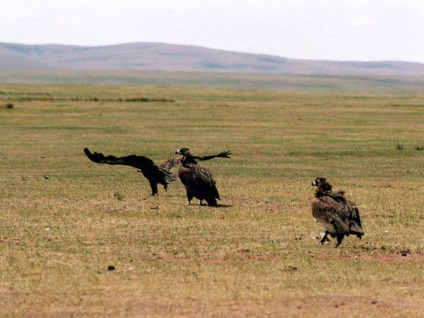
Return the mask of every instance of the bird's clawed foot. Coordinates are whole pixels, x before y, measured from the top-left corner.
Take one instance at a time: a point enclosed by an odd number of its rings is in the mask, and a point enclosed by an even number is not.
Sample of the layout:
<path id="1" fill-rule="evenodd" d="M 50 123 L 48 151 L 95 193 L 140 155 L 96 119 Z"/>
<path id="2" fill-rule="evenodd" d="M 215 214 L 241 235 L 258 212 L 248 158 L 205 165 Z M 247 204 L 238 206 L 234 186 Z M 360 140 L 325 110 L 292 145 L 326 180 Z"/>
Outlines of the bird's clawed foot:
<path id="1" fill-rule="evenodd" d="M 319 242 L 320 242 L 322 246 L 325 242 L 330 242 L 330 241 L 327 236 L 328 234 L 329 233 L 325 233 Z"/>

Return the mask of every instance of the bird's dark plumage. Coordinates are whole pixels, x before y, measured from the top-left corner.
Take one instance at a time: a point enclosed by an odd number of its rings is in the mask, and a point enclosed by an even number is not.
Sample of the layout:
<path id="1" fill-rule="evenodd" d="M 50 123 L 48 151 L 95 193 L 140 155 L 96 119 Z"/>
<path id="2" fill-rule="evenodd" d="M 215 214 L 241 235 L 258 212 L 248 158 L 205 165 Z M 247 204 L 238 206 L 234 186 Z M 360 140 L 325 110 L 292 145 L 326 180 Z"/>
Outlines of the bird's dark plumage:
<path id="1" fill-rule="evenodd" d="M 358 208 L 356 206 L 353 202 L 346 199 L 344 195 L 344 191 L 333 191 L 331 186 L 325 178 L 316 178 L 311 184 L 318 187 L 315 193 L 315 197 L 312 203 L 312 213 L 316 220 L 322 224 L 325 229 L 325 233 L 320 242 L 323 243 L 329 240 L 327 236 L 329 235 L 337 238 L 336 248 L 340 245 L 344 237 L 353 234 L 360 238 L 364 235 Z"/>
<path id="2" fill-rule="evenodd" d="M 205 199 L 209 206 L 217 206 L 217 199 L 220 199 L 218 190 L 216 186 L 216 182 L 208 168 L 197 162 L 199 161 L 203 161 L 215 158 L 230 158 L 231 152 L 227 150 L 216 155 L 200 156 L 193 156 L 188 148 L 181 148 L 175 152 L 182 155 L 181 161 L 181 165 L 178 171 L 179 178 L 186 188 L 186 193 L 189 205 L 194 197 L 199 199 L 201 203 Z"/>
<path id="3" fill-rule="evenodd" d="M 105 156 L 101 153 L 96 153 L 98 152 L 91 153 L 88 148 L 84 148 L 84 152 L 91 161 L 101 164 L 118 165 L 124 165 L 133 167 L 139 169 L 138 171 L 142 173 L 148 180 L 150 184 L 152 195 L 156 195 L 158 192 L 157 184 L 162 184 L 165 190 L 167 190 L 170 183 L 176 180 L 176 176 L 171 173 L 170 169 L 180 163 L 181 158 L 171 159 L 158 166 L 150 159 L 144 156 L 132 155 L 121 157 L 116 157 L 112 155 Z"/>

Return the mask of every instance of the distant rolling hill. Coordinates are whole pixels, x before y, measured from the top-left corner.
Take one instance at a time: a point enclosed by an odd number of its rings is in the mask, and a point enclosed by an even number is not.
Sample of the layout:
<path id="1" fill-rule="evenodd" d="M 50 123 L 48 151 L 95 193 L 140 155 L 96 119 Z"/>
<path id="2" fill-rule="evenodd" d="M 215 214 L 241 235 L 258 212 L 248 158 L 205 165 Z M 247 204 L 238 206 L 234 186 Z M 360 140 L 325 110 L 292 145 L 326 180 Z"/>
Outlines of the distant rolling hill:
<path id="1" fill-rule="evenodd" d="M 163 85 L 209 87 L 231 89 L 273 90 L 284 91 L 302 91 L 326 93 L 348 94 L 409 95 L 424 96 L 424 64 L 392 61 L 366 62 L 343 62 L 300 60 L 268 55 L 240 53 L 193 46 L 155 43 L 135 43 L 94 47 L 63 45 L 31 45 L 0 43 L 0 84 L 100 84 L 123 85 Z"/>
<path id="2" fill-rule="evenodd" d="M 202 72 L 245 73 L 310 75 L 365 76 L 424 76 L 424 64 L 407 62 L 388 61 L 370 62 L 344 62 L 299 60 L 269 55 L 240 53 L 194 46 L 156 43 L 134 43 L 104 46 L 39 45 L 30 45 L 6 43 L 0 43 L 0 72 L 47 71 L 51 72 L 72 71 L 139 71 Z"/>

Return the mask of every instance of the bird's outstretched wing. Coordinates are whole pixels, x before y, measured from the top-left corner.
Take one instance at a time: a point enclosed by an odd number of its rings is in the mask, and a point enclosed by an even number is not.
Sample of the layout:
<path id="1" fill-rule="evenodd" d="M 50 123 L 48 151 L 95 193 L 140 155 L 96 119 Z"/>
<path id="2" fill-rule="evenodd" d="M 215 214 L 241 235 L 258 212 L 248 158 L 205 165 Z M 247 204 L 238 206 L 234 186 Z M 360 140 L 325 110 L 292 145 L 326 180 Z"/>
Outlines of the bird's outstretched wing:
<path id="1" fill-rule="evenodd" d="M 178 158 L 173 158 L 168 160 L 160 165 L 160 168 L 165 169 L 163 170 L 169 171 L 174 167 L 180 164 L 182 158 L 180 157 Z"/>
<path id="2" fill-rule="evenodd" d="M 138 169 L 144 171 L 144 169 L 151 169 L 155 167 L 158 169 L 156 165 L 152 160 L 148 158 L 143 156 L 131 155 L 122 157 L 118 157 L 111 155 L 105 156 L 104 154 L 95 152 L 92 154 L 88 148 L 84 148 L 84 152 L 89 159 L 94 162 L 102 164 L 117 165 L 122 165 L 131 166 Z"/>
<path id="3" fill-rule="evenodd" d="M 105 156 L 104 154 L 95 152 L 92 154 L 88 148 L 84 148 L 84 152 L 89 159 L 94 162 L 99 164 L 120 165 L 130 166 L 138 169 L 149 181 L 153 195 L 158 194 L 157 184 L 162 184 L 167 191 L 168 187 L 168 184 L 176 180 L 176 176 L 171 173 L 170 169 L 179 163 L 177 159 L 171 159 L 159 166 L 156 165 L 151 159 L 144 156 L 132 155 L 122 157 L 118 157 L 111 155 Z"/>
<path id="4" fill-rule="evenodd" d="M 232 154 L 231 151 L 224 151 L 220 153 L 215 155 L 199 156 L 193 156 L 195 159 L 203 161 L 208 160 L 215 158 L 231 158 L 230 155 Z"/>

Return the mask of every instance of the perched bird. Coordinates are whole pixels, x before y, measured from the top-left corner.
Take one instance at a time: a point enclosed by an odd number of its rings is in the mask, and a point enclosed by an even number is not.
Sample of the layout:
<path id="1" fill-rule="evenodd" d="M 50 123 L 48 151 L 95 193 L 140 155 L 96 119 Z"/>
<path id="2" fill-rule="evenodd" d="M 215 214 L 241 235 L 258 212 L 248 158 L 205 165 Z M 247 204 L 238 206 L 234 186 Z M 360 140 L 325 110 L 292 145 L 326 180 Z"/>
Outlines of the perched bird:
<path id="1" fill-rule="evenodd" d="M 189 205 L 194 197 L 200 200 L 200 205 L 204 199 L 209 206 L 217 206 L 217 199 L 220 199 L 218 190 L 216 186 L 216 182 L 208 168 L 197 162 L 200 161 L 204 161 L 219 157 L 220 158 L 230 158 L 231 152 L 229 151 L 224 151 L 216 155 L 200 156 L 193 156 L 188 148 L 182 148 L 176 151 L 176 154 L 181 154 L 181 165 L 178 171 L 179 178 L 186 188 L 186 193 Z"/>
<path id="2" fill-rule="evenodd" d="M 312 182 L 312 186 L 317 186 L 315 197 L 312 202 L 312 214 L 318 222 L 320 222 L 325 228 L 325 233 L 320 242 L 322 245 L 325 241 L 329 241 L 327 236 L 336 237 L 337 241 L 336 248 L 340 245 L 344 237 L 352 234 L 360 238 L 364 235 L 361 222 L 359 211 L 357 207 L 353 202 L 346 199 L 344 195 L 344 191 L 333 191 L 331 186 L 325 178 L 317 178 Z"/>
<path id="3" fill-rule="evenodd" d="M 171 168 L 179 164 L 182 158 L 177 158 L 171 159 L 158 166 L 150 159 L 144 156 L 132 155 L 121 157 L 116 157 L 112 155 L 105 156 L 101 153 L 96 153 L 98 152 L 91 153 L 88 148 L 84 148 L 84 152 L 91 161 L 101 164 L 118 165 L 124 165 L 133 167 L 138 169 L 137 171 L 142 173 L 149 182 L 153 196 L 158 194 L 158 184 L 162 184 L 166 192 L 168 189 L 168 184 L 176 180 L 176 176 L 170 171 Z"/>

